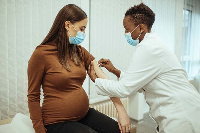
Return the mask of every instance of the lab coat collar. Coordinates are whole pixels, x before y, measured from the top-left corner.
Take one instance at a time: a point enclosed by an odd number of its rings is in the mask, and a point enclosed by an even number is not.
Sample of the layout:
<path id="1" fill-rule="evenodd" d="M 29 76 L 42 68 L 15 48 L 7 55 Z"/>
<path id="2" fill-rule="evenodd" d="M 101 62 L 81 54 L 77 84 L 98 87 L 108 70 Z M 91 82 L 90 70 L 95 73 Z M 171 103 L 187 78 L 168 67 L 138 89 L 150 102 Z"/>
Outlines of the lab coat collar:
<path id="1" fill-rule="evenodd" d="M 144 43 L 147 39 L 154 38 L 158 38 L 158 36 L 154 33 L 146 33 L 142 41 L 137 45 L 135 46 L 138 47 Z"/>
<path id="2" fill-rule="evenodd" d="M 143 40 L 150 38 L 158 38 L 158 36 L 154 33 L 146 33 Z"/>

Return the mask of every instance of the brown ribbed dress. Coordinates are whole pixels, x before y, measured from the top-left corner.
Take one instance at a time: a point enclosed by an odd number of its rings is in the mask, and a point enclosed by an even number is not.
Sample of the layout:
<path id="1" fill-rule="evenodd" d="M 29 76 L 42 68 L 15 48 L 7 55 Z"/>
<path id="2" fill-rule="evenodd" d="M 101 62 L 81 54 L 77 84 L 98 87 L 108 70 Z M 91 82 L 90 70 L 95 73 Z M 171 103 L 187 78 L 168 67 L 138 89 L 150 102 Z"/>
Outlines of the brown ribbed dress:
<path id="1" fill-rule="evenodd" d="M 28 105 L 31 119 L 36 133 L 46 133 L 44 125 L 52 124 L 53 123 L 57 123 L 69 120 L 74 121 L 80 120 L 82 118 L 87 114 L 89 107 L 89 101 L 87 95 L 82 87 L 82 85 L 86 77 L 86 71 L 90 63 L 94 58 L 86 49 L 80 46 L 83 56 L 83 61 L 81 66 L 76 66 L 71 60 L 69 61 L 71 66 L 71 72 L 67 71 L 59 62 L 57 53 L 58 53 L 56 45 L 50 44 L 48 45 L 41 45 L 37 46 L 31 57 L 29 61 L 28 68 Z M 40 106 L 40 92 L 42 86 L 44 96 L 44 100 L 41 108 Z"/>

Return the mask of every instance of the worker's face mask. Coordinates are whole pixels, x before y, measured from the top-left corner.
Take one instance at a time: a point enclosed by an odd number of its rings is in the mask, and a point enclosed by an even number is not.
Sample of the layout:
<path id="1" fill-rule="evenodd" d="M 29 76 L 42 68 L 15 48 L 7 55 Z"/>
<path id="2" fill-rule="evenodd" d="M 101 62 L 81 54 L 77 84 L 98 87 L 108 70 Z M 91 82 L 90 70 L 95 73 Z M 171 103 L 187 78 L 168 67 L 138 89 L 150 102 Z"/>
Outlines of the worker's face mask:
<path id="1" fill-rule="evenodd" d="M 86 34 L 84 32 L 78 31 L 76 30 L 74 26 L 72 24 L 72 28 L 73 27 L 75 31 L 77 31 L 77 32 L 76 36 L 74 37 L 73 38 L 69 32 L 68 32 L 70 36 L 69 39 L 70 44 L 75 44 L 76 45 L 82 43 L 84 41 Z"/>
<path id="2" fill-rule="evenodd" d="M 141 34 L 139 35 L 137 39 L 135 40 L 133 39 L 131 35 L 139 25 L 131 32 L 125 33 L 125 37 L 127 41 L 130 45 L 135 46 L 139 43 L 139 39 L 138 38 L 139 38 Z"/>

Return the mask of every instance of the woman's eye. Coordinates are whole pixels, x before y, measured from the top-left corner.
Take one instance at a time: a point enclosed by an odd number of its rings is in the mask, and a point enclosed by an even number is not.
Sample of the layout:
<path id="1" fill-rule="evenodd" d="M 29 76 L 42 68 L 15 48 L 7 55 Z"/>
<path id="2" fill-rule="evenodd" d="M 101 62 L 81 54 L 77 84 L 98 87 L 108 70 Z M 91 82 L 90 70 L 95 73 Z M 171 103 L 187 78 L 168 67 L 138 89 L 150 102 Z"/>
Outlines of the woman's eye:
<path id="1" fill-rule="evenodd" d="M 85 31 L 85 28 L 84 27 L 80 27 L 80 31 L 83 32 Z"/>

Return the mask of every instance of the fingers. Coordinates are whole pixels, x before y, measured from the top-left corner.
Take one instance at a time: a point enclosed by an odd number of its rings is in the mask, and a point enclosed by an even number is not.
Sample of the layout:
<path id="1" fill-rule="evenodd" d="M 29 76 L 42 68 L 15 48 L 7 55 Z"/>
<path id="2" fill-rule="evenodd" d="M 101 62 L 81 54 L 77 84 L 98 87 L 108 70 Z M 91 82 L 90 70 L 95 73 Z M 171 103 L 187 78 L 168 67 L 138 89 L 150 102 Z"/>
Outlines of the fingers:
<path id="1" fill-rule="evenodd" d="M 118 123 L 119 128 L 121 133 L 122 133 L 122 128 L 120 123 Z"/>
<path id="2" fill-rule="evenodd" d="M 107 65 L 105 64 L 99 64 L 100 67 L 105 67 Z"/>
<path id="3" fill-rule="evenodd" d="M 131 127 L 131 123 L 129 123 L 126 128 L 126 133 L 130 133 Z"/>
<path id="4" fill-rule="evenodd" d="M 129 133 L 129 131 L 130 131 L 128 126 L 123 126 L 119 123 L 118 122 L 119 128 L 121 133 Z"/>
<path id="5" fill-rule="evenodd" d="M 88 67 L 88 71 L 92 70 L 90 69 L 91 63 Z"/>
<path id="6" fill-rule="evenodd" d="M 94 70 L 94 66 L 92 62 L 91 63 L 88 68 L 88 74 L 90 78 L 94 83 L 96 78 L 97 78 L 96 74 Z"/>
<path id="7" fill-rule="evenodd" d="M 90 68 L 90 72 L 94 71 L 94 65 L 95 64 L 91 63 Z"/>
<path id="8" fill-rule="evenodd" d="M 90 67 L 91 70 L 94 70 L 94 66 L 95 64 L 94 63 L 96 62 L 92 61 Z"/>
<path id="9" fill-rule="evenodd" d="M 90 77 L 91 71 L 91 63 L 88 67 L 88 68 L 87 72 Z"/>
<path id="10" fill-rule="evenodd" d="M 130 125 L 124 126 L 123 126 L 119 123 L 118 123 L 120 131 L 122 132 L 120 133 L 130 133 L 131 126 Z"/>
<path id="11" fill-rule="evenodd" d="M 93 61 L 91 61 L 90 66 L 90 70 L 92 66 L 93 68 Z"/>
<path id="12" fill-rule="evenodd" d="M 94 60 L 90 62 L 92 63 L 90 64 L 94 65 L 96 63 L 97 64 L 96 60 Z"/>
<path id="13" fill-rule="evenodd" d="M 109 59 L 103 59 L 103 58 L 98 61 L 99 64 L 106 63 L 110 61 Z"/>
<path id="14" fill-rule="evenodd" d="M 125 133 L 129 133 L 131 131 L 129 129 L 131 128 L 128 126 L 126 126 Z"/>
<path id="15" fill-rule="evenodd" d="M 103 59 L 103 58 L 99 60 L 98 63 L 100 67 L 105 67 L 106 69 L 109 64 L 110 60 L 108 59 Z"/>
<path id="16" fill-rule="evenodd" d="M 126 127 L 124 125 L 122 128 L 122 133 L 126 133 Z"/>

